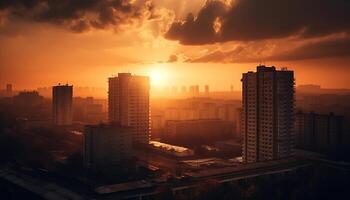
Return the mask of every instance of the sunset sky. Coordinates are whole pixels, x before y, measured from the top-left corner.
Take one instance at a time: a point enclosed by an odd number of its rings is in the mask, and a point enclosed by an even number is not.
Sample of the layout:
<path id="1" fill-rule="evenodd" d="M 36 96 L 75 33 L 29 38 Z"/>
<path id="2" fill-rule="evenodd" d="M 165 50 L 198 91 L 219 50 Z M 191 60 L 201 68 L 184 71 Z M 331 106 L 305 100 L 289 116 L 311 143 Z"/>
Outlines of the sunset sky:
<path id="1" fill-rule="evenodd" d="M 220 1 L 190 0 L 11 0 L 1 0 L 0 5 L 0 84 L 2 88 L 7 83 L 12 83 L 15 89 L 34 88 L 68 82 L 78 86 L 107 87 L 107 78 L 120 72 L 129 72 L 151 76 L 154 87 L 196 84 L 208 84 L 214 89 L 227 91 L 232 83 L 237 90 L 241 87 L 240 79 L 243 72 L 254 70 L 257 64 L 262 63 L 295 70 L 296 84 L 319 84 L 327 88 L 350 88 L 350 0 L 224 0 Z"/>

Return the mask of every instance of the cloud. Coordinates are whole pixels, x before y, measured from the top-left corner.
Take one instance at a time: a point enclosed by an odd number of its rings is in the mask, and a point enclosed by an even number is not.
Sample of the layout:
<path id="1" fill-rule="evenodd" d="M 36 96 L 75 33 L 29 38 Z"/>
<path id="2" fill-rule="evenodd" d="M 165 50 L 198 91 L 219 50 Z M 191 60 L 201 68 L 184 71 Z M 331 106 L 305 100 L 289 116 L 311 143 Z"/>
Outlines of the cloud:
<path id="1" fill-rule="evenodd" d="M 183 44 L 189 44 L 194 45 L 210 43 L 216 42 L 220 38 L 218 38 L 213 25 L 215 20 L 226 12 L 226 6 L 223 2 L 219 1 L 208 1 L 200 11 L 196 17 L 191 13 L 189 14 L 184 22 L 178 21 L 173 23 L 168 31 L 165 35 L 166 38 L 172 40 L 179 40 Z"/>
<path id="2" fill-rule="evenodd" d="M 323 58 L 342 57 L 350 57 L 350 38 L 338 38 L 340 39 L 335 39 L 317 42 L 308 43 L 294 49 L 271 56 L 266 58 L 267 60 L 280 61 L 298 60 L 313 59 Z"/>
<path id="3" fill-rule="evenodd" d="M 215 50 L 198 57 L 187 60 L 187 62 L 200 62 L 204 63 L 208 62 L 221 63 L 244 63 L 251 62 L 274 61 L 287 61 L 298 60 L 315 59 L 339 57 L 350 57 L 350 37 L 343 37 L 339 38 L 334 38 L 304 42 L 300 42 L 303 44 L 295 45 L 292 44 L 288 41 L 280 41 L 274 44 L 272 41 L 260 42 L 243 43 L 230 50 L 225 51 L 221 50 Z M 281 48 L 283 42 L 289 48 Z"/>
<path id="4" fill-rule="evenodd" d="M 82 32 L 91 29 L 103 29 L 111 27 L 117 29 L 124 25 L 133 23 L 134 21 L 146 19 L 150 17 L 153 7 L 150 1 L 142 0 L 137 1 L 127 0 L 2 0 L 0 3 L 0 12 L 7 12 L 7 17 L 11 20 L 20 19 L 31 20 L 39 22 L 46 22 L 60 25 L 75 32 Z"/>
<path id="5" fill-rule="evenodd" d="M 235 1 L 230 5 L 226 4 L 221 1 L 209 0 L 198 13 L 197 17 L 190 14 L 184 21 L 175 21 L 165 35 L 166 39 L 177 40 L 182 44 L 189 45 L 200 45 L 231 41 L 254 41 L 268 39 L 285 38 L 291 36 L 296 36 L 300 38 L 304 38 L 317 37 L 340 32 L 348 32 L 350 29 L 350 1 L 346 0 L 254 0 L 239 0 Z M 219 22 L 219 29 L 215 31 L 215 24 Z"/>
<path id="6" fill-rule="evenodd" d="M 170 54 L 168 61 L 167 62 L 171 63 L 179 61 L 178 60 L 178 56 L 174 54 L 172 54 L 171 56 Z"/>
<path id="7" fill-rule="evenodd" d="M 203 55 L 196 58 L 191 58 L 187 60 L 187 62 L 200 63 L 205 63 L 209 62 L 218 63 L 239 63 L 252 62 L 256 62 L 262 57 L 260 56 L 252 56 L 257 53 L 255 52 L 256 53 L 251 52 L 247 46 L 243 45 L 239 45 L 231 50 L 226 51 L 220 50 L 215 50 Z"/>

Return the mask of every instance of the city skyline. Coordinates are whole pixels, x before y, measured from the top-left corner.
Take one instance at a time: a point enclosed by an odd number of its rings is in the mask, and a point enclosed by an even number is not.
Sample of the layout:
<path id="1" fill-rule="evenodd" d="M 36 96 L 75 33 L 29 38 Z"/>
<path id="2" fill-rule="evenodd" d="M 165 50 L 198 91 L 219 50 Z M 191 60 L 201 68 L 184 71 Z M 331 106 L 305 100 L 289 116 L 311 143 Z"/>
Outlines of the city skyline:
<path id="1" fill-rule="evenodd" d="M 167 87 L 187 85 L 187 86 L 199 84 L 204 87 L 204 85 L 210 85 L 212 90 L 221 91 L 230 91 L 230 85 L 235 85 L 235 90 L 240 91 L 240 75 L 246 71 L 252 71 L 259 62 L 248 63 L 236 68 L 230 64 L 223 64 L 219 73 L 215 69 L 210 67 L 218 64 L 201 63 L 208 68 L 205 73 L 201 70 L 196 71 L 196 67 L 188 69 L 191 71 L 191 75 L 183 72 L 189 67 L 187 63 L 180 64 L 180 66 L 163 67 L 169 72 L 157 72 L 157 65 L 165 65 L 163 64 L 155 64 L 140 70 L 140 64 L 136 67 L 125 67 L 117 65 L 113 66 L 108 72 L 100 73 L 102 74 L 96 77 L 96 72 L 94 72 L 82 81 L 78 81 L 73 76 L 69 79 L 62 77 L 66 77 L 66 73 L 78 73 L 71 71 L 61 72 L 61 78 L 52 77 L 46 80 L 40 80 L 40 77 L 36 77 L 37 82 L 33 82 L 30 84 L 21 77 L 9 78 L 8 76 L 4 77 L 0 77 L 1 85 L 11 84 L 15 86 L 13 90 L 34 90 L 41 88 L 48 87 L 64 80 L 64 83 L 103 90 L 107 92 L 107 85 L 105 82 L 103 77 L 107 77 L 124 72 L 130 72 L 141 75 L 148 76 L 151 78 L 151 89 L 156 90 L 162 90 Z M 331 89 L 350 89 L 347 77 L 348 72 L 346 67 L 343 69 L 336 70 L 323 68 L 318 76 L 312 76 L 314 69 L 304 69 L 298 62 L 289 64 L 270 61 L 272 62 L 263 62 L 269 65 L 284 66 L 300 75 L 303 79 L 299 78 L 296 81 L 296 85 L 307 85 L 311 84 L 320 85 L 324 88 Z M 218 75 L 214 77 L 224 77 L 226 78 L 217 79 L 213 77 L 207 77 L 203 74 L 212 74 L 213 73 Z M 5 76 L 7 73 L 5 68 L 1 68 L 2 72 L 1 75 Z M 326 64 L 322 61 L 315 61 L 322 65 Z M 199 74 L 203 73 L 202 76 L 193 76 L 192 74 Z M 36 75 L 36 71 L 32 71 L 33 75 Z M 340 78 L 336 80 L 332 77 L 337 77 Z M 51 71 L 46 75 L 50 76 Z M 314 61 L 306 61 L 311 63 Z M 94 84 L 90 83 L 94 80 Z M 232 72 L 233 67 L 235 71 Z"/>
<path id="2" fill-rule="evenodd" d="M 243 181 L 252 192 L 248 196 L 255 195 L 260 198 L 280 199 L 268 187 L 271 181 L 278 184 L 272 188 L 290 199 L 295 194 L 306 200 L 309 196 L 316 199 L 321 190 L 321 186 L 308 188 L 308 193 L 299 191 L 300 183 L 307 188 L 309 183 L 327 185 L 336 177 L 338 187 L 345 184 L 348 179 L 344 174 L 348 170 L 347 157 L 350 127 L 346 123 L 349 119 L 349 114 L 346 110 L 350 94 L 343 91 L 322 89 L 319 85 L 303 85 L 295 95 L 295 76 L 293 71 L 283 67 L 279 69 L 274 66 L 257 65 L 256 72 L 248 71 L 242 74 L 242 99 L 235 97 L 232 89 L 223 95 L 216 91 L 211 91 L 209 85 L 204 85 L 200 93 L 199 85 L 190 85 L 186 90 L 182 86 L 181 91 L 188 93 L 180 98 L 170 95 L 178 89 L 171 87 L 168 95 L 150 100 L 150 77 L 127 73 L 120 73 L 116 76 L 108 77 L 108 101 L 91 97 L 73 97 L 74 88 L 71 84 L 52 86 L 53 99 L 49 99 L 39 95 L 38 91 L 24 91 L 17 93 L 12 90 L 13 85 L 7 85 L 4 95 L 0 99 L 0 117 L 11 124 L 1 124 L 0 128 L 6 127 L 0 137 L 0 143 L 4 148 L 4 161 L 12 165 L 0 169 L 4 175 L 0 176 L 5 188 L 0 195 L 12 197 L 22 197 L 21 189 L 30 189 L 29 196 L 34 198 L 52 199 L 43 195 L 49 190 L 44 186 L 38 191 L 39 184 L 49 184 L 56 189 L 51 194 L 56 196 L 103 199 L 107 197 L 114 199 L 153 198 L 183 200 L 192 197 L 196 200 L 206 199 L 213 195 L 219 198 L 228 198 L 247 199 Z M 327 181 L 321 182 L 317 179 L 312 178 L 318 170 L 322 170 L 322 175 Z M 22 169 L 18 170 L 18 166 L 24 167 L 32 172 L 23 179 Z M 20 160 L 20 164 L 13 164 L 8 155 L 13 155 Z M 339 195 L 344 197 L 344 189 L 338 194 L 335 189 L 325 195 Z M 313 114 L 315 108 L 323 113 L 327 110 L 331 114 Z M 215 187 L 212 191 L 202 191 L 203 187 Z M 18 147 L 13 149 L 7 145 L 13 142 Z M 288 188 L 281 183 L 288 181 Z M 22 156 L 29 154 L 28 158 L 23 160 Z M 290 181 L 296 179 L 304 180 L 301 182 Z M 32 182 L 33 177 L 41 175 Z M 14 141 L 7 139 L 11 135 Z M 334 174 L 333 169 L 341 175 Z M 53 176 L 48 180 L 46 175 Z M 4 118 L 6 112 L 11 113 Z M 24 184 L 18 185 L 19 180 Z M 260 190 L 250 189 L 256 187 Z M 20 141 L 27 143 L 15 143 Z M 255 181 L 261 179 L 266 181 Z"/>
<path id="3" fill-rule="evenodd" d="M 214 88 L 209 84 L 198 84 L 194 84 L 184 85 L 184 84 L 164 86 L 165 87 L 153 87 L 151 83 L 150 94 L 152 98 L 164 97 L 170 94 L 172 95 L 175 93 L 171 93 L 174 88 L 176 89 L 176 94 L 184 93 L 182 88 L 186 88 L 186 93 L 190 94 L 190 86 L 199 86 L 199 91 L 201 94 L 205 94 L 205 87 L 207 86 L 211 87 L 209 93 L 222 92 L 232 92 L 241 93 L 242 89 L 240 85 L 226 85 L 223 87 L 218 87 Z M 75 89 L 75 94 L 74 92 L 73 97 L 93 97 L 103 99 L 107 99 L 108 88 L 108 84 L 104 87 L 100 87 L 78 86 L 74 85 Z M 52 94 L 51 90 L 55 83 L 51 86 L 33 87 L 34 88 L 29 87 L 19 88 L 11 83 L 7 83 L 1 88 L 0 86 L 0 92 L 7 92 L 7 86 L 11 85 L 11 94 L 17 93 L 23 91 L 38 91 L 40 95 L 41 95 L 47 98 L 52 98 Z M 325 93 L 334 93 L 345 94 L 350 92 L 350 88 L 328 88 L 321 85 L 316 84 L 312 83 L 306 84 L 299 84 L 295 83 L 296 87 L 302 90 L 310 88 L 312 90 L 313 88 L 317 94 L 318 92 Z"/>
<path id="4" fill-rule="evenodd" d="M 0 199 L 37 199 L 54 200 L 58 199 L 191 200 L 296 200 L 349 199 L 350 169 L 350 0 L 0 0 Z"/>

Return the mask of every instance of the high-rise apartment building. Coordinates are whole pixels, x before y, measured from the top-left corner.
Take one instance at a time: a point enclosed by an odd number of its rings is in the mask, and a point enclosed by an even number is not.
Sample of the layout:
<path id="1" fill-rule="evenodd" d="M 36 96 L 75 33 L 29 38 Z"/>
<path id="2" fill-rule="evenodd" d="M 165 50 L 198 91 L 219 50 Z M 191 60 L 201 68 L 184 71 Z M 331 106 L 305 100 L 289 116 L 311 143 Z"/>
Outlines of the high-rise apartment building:
<path id="1" fill-rule="evenodd" d="M 242 109 L 242 132 L 244 140 L 243 147 L 243 159 L 245 163 L 249 163 L 277 159 L 290 156 L 293 152 L 294 144 L 293 123 L 294 117 L 294 73 L 286 69 L 278 70 L 274 67 L 258 66 L 256 72 L 252 72 L 244 73 L 242 80 L 243 86 Z"/>
<path id="2" fill-rule="evenodd" d="M 195 86 L 192 86 L 192 84 L 189 88 L 189 93 L 190 97 L 194 97 L 195 95 Z"/>
<path id="3" fill-rule="evenodd" d="M 198 97 L 199 95 L 199 85 L 191 85 L 189 88 L 190 97 Z"/>
<path id="4" fill-rule="evenodd" d="M 52 94 L 53 100 L 53 120 L 54 124 L 59 125 L 71 125 L 72 123 L 72 101 L 73 91 L 73 87 L 67 84 L 65 85 L 61 85 L 53 86 L 53 96 Z"/>
<path id="5" fill-rule="evenodd" d="M 195 97 L 199 97 L 200 89 L 199 90 L 199 85 L 195 85 L 194 88 L 194 95 Z"/>
<path id="6" fill-rule="evenodd" d="M 147 144 L 149 143 L 150 127 L 149 97 L 150 84 L 149 83 L 149 78 L 145 76 L 137 76 L 130 73 L 119 73 L 117 77 L 113 77 L 109 78 L 108 101 L 109 122 L 117 122 L 124 126 L 128 126 L 132 127 L 133 143 L 142 143 Z"/>
<path id="7" fill-rule="evenodd" d="M 83 144 L 83 150 L 84 166 L 88 169 L 94 171 L 103 171 L 119 165 L 123 162 L 122 161 L 130 159 L 133 155 L 132 150 L 132 133 L 131 135 L 132 129 L 129 127 L 123 127 L 116 124 L 107 125 L 102 124 L 98 125 L 90 125 L 85 127 Z"/>

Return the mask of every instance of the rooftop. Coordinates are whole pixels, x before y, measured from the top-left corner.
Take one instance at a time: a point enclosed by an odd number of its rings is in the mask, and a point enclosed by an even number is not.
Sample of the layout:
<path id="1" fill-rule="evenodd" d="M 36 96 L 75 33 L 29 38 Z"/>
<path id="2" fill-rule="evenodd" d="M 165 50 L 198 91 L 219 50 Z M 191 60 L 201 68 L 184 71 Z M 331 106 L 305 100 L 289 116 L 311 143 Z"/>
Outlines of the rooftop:
<path id="1" fill-rule="evenodd" d="M 121 192 L 134 190 L 139 189 L 143 189 L 153 187 L 154 185 L 144 180 L 140 180 L 138 181 L 129 182 L 123 183 L 110 185 L 104 186 L 99 187 L 95 189 L 95 192 L 99 194 L 107 194 Z"/>
<path id="2" fill-rule="evenodd" d="M 150 141 L 151 142 L 149 143 L 155 147 L 162 148 L 168 151 L 174 151 L 180 153 L 188 151 L 193 151 L 187 148 L 173 145 L 172 145 L 156 141 Z"/>

